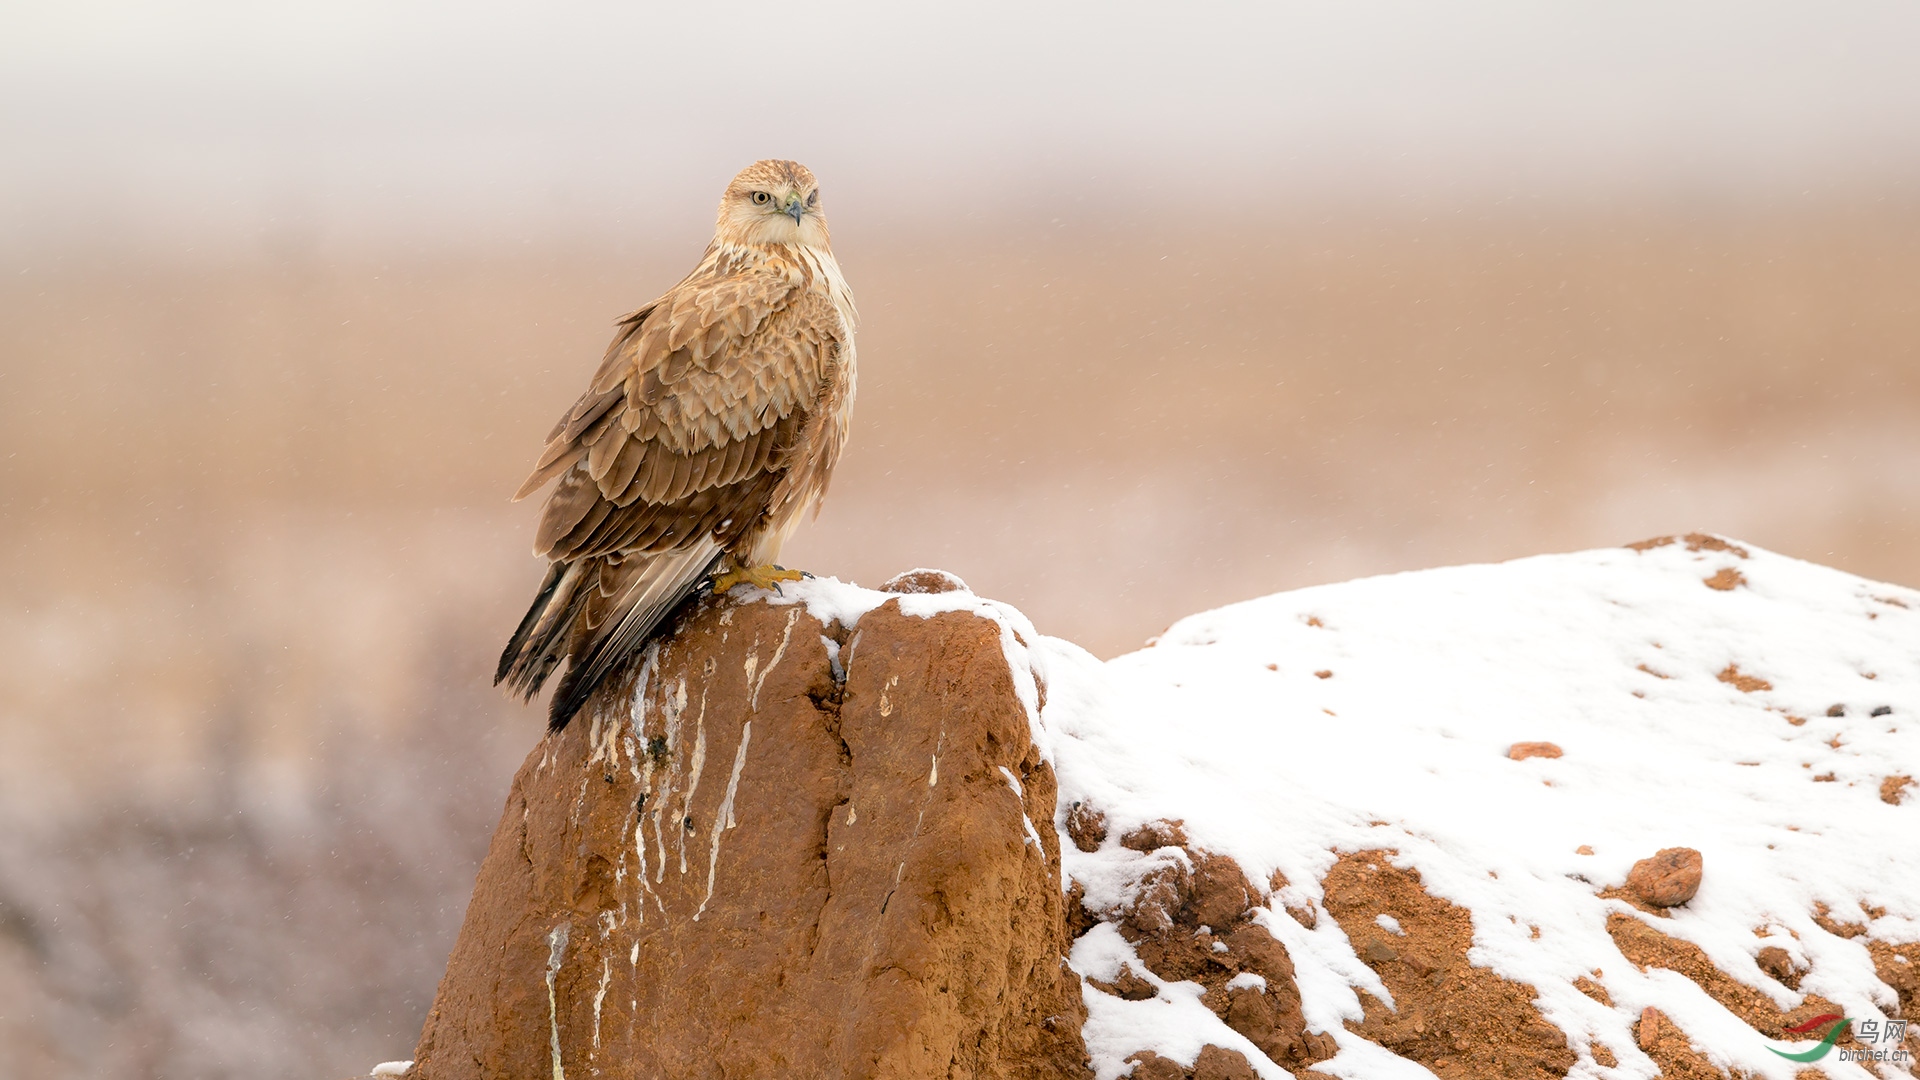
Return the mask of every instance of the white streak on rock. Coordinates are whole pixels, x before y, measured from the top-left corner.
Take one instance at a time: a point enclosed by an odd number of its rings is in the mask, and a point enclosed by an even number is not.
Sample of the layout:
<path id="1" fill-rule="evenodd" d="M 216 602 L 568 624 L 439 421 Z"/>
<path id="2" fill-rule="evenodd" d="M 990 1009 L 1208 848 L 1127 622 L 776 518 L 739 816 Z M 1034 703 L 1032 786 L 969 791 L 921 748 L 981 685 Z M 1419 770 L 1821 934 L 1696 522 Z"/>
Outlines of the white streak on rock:
<path id="1" fill-rule="evenodd" d="M 663 880 L 668 861 L 665 839 L 666 817 L 679 767 L 678 748 L 678 737 L 686 701 L 686 683 L 682 678 L 663 696 L 662 707 L 665 728 L 664 737 L 666 752 L 672 763 L 667 770 L 667 776 L 653 809 L 654 834 L 658 849 L 659 860 L 653 880 L 657 883 Z M 674 824 L 678 830 L 678 818 Z"/>
<path id="2" fill-rule="evenodd" d="M 561 1057 L 561 1048 L 557 1017 L 557 973 L 563 960 L 570 931 L 570 924 L 563 922 L 554 927 L 549 934 L 550 954 L 546 972 L 546 983 L 548 992 L 550 1019 L 552 1080 L 565 1080 Z"/>
<path id="3" fill-rule="evenodd" d="M 723 831 L 733 828 L 738 824 L 733 815 L 734 802 L 747 755 L 751 736 L 751 720 L 743 724 L 739 743 L 726 791 L 711 828 L 711 838 L 708 881 L 705 895 L 693 919 L 698 922 L 713 894 L 717 867 L 717 857 L 721 844 Z"/>
<path id="4" fill-rule="evenodd" d="M 688 830 L 684 823 L 690 819 L 691 807 L 703 770 L 706 753 L 706 739 L 704 731 L 704 714 L 706 702 L 706 689 L 703 687 L 696 719 L 696 736 L 689 771 L 688 786 L 684 794 L 680 814 L 675 826 L 679 842 L 679 869 L 683 875 L 687 872 L 686 845 Z"/>
<path id="5" fill-rule="evenodd" d="M 649 644 L 643 655 L 642 663 L 635 685 L 632 713 L 638 719 L 644 719 L 646 698 L 659 651 L 659 642 L 657 640 Z"/>
<path id="6" fill-rule="evenodd" d="M 602 1007 L 610 981 L 610 959 L 603 955 L 603 971 L 601 980 L 593 1001 L 593 1009 L 594 1023 L 592 1042 L 593 1049 L 597 1051 L 600 1046 L 600 1028 Z"/>
<path id="7" fill-rule="evenodd" d="M 784 651 L 788 646 L 794 626 L 802 609 L 796 607 L 790 610 L 781 639 L 764 670 L 760 671 L 756 680 L 750 669 L 748 676 L 751 687 L 749 704 L 750 712 L 757 712 L 758 702 L 761 690 L 767 677 L 784 656 Z"/>

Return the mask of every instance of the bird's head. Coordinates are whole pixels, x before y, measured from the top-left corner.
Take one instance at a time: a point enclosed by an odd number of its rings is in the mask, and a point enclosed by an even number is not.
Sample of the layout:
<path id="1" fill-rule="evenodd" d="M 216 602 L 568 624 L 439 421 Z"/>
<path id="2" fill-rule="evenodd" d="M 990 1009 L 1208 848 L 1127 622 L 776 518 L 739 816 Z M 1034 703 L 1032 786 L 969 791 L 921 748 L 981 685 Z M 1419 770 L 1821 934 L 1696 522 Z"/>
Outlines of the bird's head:
<path id="1" fill-rule="evenodd" d="M 761 160 L 741 171 L 730 183 L 717 211 L 716 238 L 725 244 L 748 245 L 779 243 L 828 248 L 829 237 L 816 179 L 807 167 L 788 160 Z"/>

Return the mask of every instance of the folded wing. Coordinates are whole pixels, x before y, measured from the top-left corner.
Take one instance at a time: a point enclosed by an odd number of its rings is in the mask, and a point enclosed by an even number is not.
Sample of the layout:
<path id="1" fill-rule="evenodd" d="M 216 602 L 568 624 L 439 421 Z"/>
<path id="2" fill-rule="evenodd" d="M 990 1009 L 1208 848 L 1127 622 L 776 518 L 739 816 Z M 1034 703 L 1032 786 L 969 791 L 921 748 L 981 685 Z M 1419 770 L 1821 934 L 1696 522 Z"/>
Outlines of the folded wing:
<path id="1" fill-rule="evenodd" d="M 842 328 L 831 304 L 784 275 L 749 272 L 703 282 L 696 275 L 657 302 L 626 317 L 590 387 L 552 430 L 537 466 L 515 498 L 523 498 L 557 477 L 537 530 L 535 552 L 555 561 L 534 605 L 503 653 L 496 677 L 530 699 L 566 654 L 574 660 L 552 704 L 554 725 L 560 727 L 603 677 L 640 644 L 729 549 L 764 526 L 787 474 L 819 449 L 808 445 L 809 415 L 840 351 Z"/>

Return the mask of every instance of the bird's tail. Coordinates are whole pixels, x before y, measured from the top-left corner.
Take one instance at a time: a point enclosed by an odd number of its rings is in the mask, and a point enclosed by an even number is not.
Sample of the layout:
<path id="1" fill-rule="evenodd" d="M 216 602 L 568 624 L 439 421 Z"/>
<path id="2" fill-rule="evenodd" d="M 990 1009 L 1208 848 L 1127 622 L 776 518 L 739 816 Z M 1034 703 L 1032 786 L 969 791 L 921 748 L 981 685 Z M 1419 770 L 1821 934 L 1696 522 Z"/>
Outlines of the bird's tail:
<path id="1" fill-rule="evenodd" d="M 587 560 L 569 562 L 559 561 L 552 563 L 533 601 L 499 658 L 494 681 L 496 686 L 506 682 L 509 691 L 528 701 L 535 697 L 565 654 L 570 631 L 592 591 Z"/>
<path id="2" fill-rule="evenodd" d="M 597 686 L 648 639 L 716 567 L 723 553 L 718 544 L 705 540 L 687 548 L 614 564 L 597 559 L 555 564 L 501 657 L 495 681 L 531 700 L 563 658 L 571 654 L 571 662 L 549 702 L 550 730 L 562 730 Z"/>

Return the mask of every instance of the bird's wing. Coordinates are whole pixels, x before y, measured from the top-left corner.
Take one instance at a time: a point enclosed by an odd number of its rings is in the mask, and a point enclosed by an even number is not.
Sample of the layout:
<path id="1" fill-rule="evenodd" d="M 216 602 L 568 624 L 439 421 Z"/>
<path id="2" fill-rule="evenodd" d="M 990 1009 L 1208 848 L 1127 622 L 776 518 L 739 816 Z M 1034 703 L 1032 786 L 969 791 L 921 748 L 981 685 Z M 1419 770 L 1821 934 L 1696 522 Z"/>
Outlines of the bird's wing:
<path id="1" fill-rule="evenodd" d="M 819 425 L 809 415 L 840 358 L 847 328 L 830 301 L 780 275 L 752 272 L 712 281 L 684 283 L 658 302 L 626 318 L 590 388 L 557 424 L 521 497 L 559 476 L 543 512 L 535 549 L 568 569 L 550 580 L 502 657 L 498 676 L 531 697 L 564 654 L 573 659 L 550 704 L 550 723 L 562 727 L 596 687 L 715 567 L 722 553 L 759 524 L 782 494 L 788 470 L 818 457 Z"/>
<path id="2" fill-rule="evenodd" d="M 841 352 L 845 330 L 832 307 L 782 274 L 748 272 L 714 280 L 686 282 L 654 304 L 626 318 L 590 388 L 554 428 L 538 464 L 517 497 L 523 497 L 558 475 L 537 533 L 535 553 L 565 561 L 614 552 L 658 552 L 686 547 L 700 536 L 713 535 L 723 546 L 748 529 L 763 510 L 798 447 L 809 410 Z"/>

